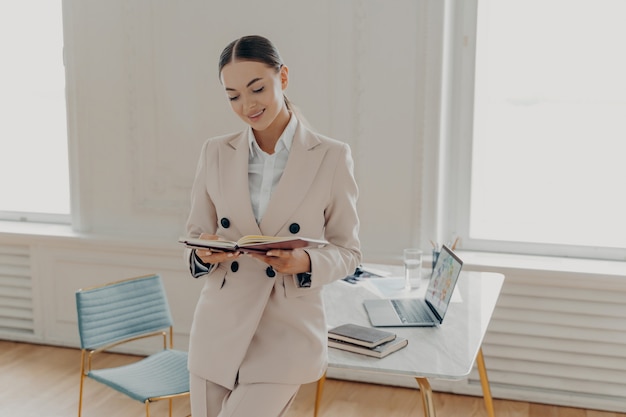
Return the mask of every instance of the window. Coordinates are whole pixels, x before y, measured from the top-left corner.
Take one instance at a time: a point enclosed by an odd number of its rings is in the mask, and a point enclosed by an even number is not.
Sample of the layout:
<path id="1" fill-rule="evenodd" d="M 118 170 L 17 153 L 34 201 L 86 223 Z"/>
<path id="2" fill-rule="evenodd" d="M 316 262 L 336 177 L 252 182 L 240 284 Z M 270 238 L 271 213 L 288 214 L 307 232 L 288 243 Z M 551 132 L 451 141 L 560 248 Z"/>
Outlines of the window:
<path id="1" fill-rule="evenodd" d="M 452 77 L 471 81 L 457 83 L 457 109 L 459 127 L 450 139 L 461 148 L 461 168 L 456 179 L 460 188 L 456 225 L 467 249 L 618 259 L 626 259 L 626 200 L 622 191 L 626 173 L 626 58 L 623 50 L 626 28 L 621 19 L 626 15 L 626 2 L 619 0 L 480 0 L 474 9 L 455 14 L 464 22 L 462 36 L 453 42 L 460 46 L 452 53 L 461 63 Z M 475 39 L 475 49 L 467 46 L 469 40 Z"/>
<path id="2" fill-rule="evenodd" d="M 69 222 L 70 206 L 68 156 L 65 101 L 65 75 L 63 63 L 62 1 L 42 0 L 23 1 L 3 2 L 0 6 L 0 49 L 3 55 L 0 83 L 0 111 L 3 115 L 0 129 L 0 218 L 14 220 L 59 221 Z"/>

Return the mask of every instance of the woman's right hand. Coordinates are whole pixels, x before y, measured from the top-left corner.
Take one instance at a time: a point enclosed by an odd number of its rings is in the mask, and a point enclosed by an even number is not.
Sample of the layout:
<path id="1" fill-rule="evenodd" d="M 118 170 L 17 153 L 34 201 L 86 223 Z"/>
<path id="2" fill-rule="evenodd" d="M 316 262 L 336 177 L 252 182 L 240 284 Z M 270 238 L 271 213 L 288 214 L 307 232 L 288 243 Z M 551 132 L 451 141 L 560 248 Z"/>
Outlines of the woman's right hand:
<path id="1" fill-rule="evenodd" d="M 240 251 L 232 252 L 228 252 L 212 251 L 208 249 L 196 249 L 196 255 L 201 259 L 203 263 L 208 264 L 216 264 L 224 261 L 236 259 L 240 256 Z M 219 236 L 215 235 L 211 235 L 206 233 L 202 233 L 199 237 L 199 239 L 214 240 L 219 240 Z"/>

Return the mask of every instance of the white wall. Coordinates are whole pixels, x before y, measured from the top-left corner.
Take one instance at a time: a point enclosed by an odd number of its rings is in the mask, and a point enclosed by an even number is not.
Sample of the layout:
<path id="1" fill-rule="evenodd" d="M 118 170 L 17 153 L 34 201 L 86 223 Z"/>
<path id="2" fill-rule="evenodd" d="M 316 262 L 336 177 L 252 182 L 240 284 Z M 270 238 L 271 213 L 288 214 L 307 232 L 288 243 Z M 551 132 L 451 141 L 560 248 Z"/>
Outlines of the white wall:
<path id="1" fill-rule="evenodd" d="M 70 105 L 71 146 L 75 156 L 72 174 L 78 178 L 73 191 L 79 198 L 79 231 L 173 239 L 181 233 L 188 208 L 188 194 L 201 144 L 206 138 L 244 128 L 232 113 L 218 79 L 217 68 L 218 55 L 229 41 L 246 34 L 263 34 L 276 42 L 290 71 L 290 83 L 287 94 L 316 130 L 352 145 L 361 196 L 359 204 L 364 252 L 370 256 L 397 256 L 403 247 L 419 241 L 419 223 L 420 167 L 418 163 L 422 146 L 422 69 L 426 59 L 418 31 L 420 4 L 409 0 L 386 3 L 372 1 L 306 2 L 285 0 L 233 2 L 187 1 L 168 2 L 140 1 L 92 2 L 65 0 L 66 51 Z"/>

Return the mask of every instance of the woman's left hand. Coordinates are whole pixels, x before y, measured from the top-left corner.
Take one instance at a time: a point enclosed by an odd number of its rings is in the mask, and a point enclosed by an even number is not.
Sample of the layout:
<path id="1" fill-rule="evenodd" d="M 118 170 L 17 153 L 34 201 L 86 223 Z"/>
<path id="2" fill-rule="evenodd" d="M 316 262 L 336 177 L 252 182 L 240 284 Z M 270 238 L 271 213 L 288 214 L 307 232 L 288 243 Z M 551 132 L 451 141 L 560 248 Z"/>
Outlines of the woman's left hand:
<path id="1" fill-rule="evenodd" d="M 311 271 L 311 265 L 310 258 L 307 252 L 303 249 L 285 250 L 276 249 L 266 252 L 265 254 L 249 252 L 248 255 L 269 265 L 277 272 L 287 274 L 296 274 Z"/>

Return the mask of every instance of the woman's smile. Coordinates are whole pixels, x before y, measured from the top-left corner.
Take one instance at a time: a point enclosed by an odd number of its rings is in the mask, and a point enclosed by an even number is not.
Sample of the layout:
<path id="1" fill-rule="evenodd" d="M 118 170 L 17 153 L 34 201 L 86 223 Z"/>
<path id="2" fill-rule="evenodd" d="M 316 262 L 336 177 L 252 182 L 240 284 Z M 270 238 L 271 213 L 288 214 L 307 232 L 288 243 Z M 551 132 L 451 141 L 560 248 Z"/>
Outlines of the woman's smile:
<path id="1" fill-rule="evenodd" d="M 264 113 L 265 109 L 263 109 L 253 114 L 249 115 L 248 116 L 249 119 L 253 121 L 253 122 L 258 120 L 263 113 Z"/>

